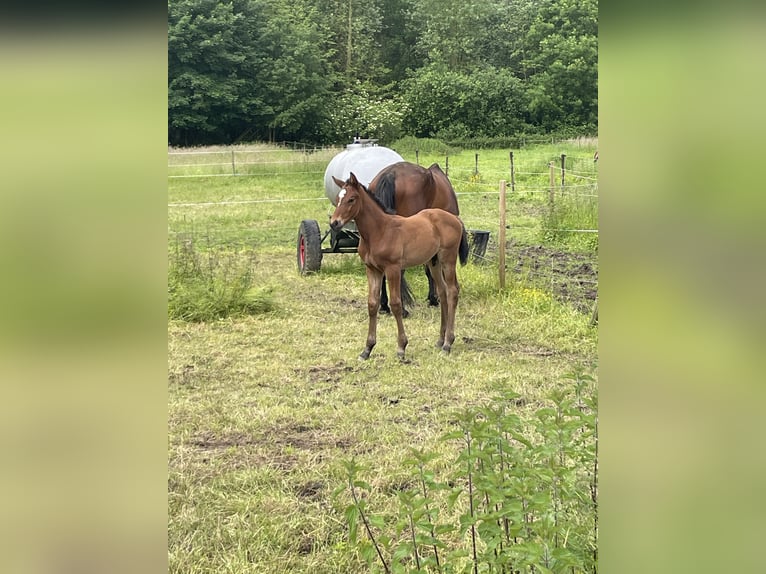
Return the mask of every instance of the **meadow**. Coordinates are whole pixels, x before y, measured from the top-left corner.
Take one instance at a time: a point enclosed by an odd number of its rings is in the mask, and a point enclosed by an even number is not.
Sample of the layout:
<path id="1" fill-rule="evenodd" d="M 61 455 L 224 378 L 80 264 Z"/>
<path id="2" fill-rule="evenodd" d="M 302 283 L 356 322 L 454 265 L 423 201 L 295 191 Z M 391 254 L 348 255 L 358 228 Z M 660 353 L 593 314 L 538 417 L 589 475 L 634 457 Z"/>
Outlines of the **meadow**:
<path id="1" fill-rule="evenodd" d="M 332 206 L 324 194 L 322 178 L 327 163 L 339 149 L 278 149 L 266 145 L 208 149 L 209 155 L 170 149 L 168 189 L 168 249 L 171 271 L 189 254 L 223 285 L 247 277 L 246 287 L 258 305 L 212 320 L 168 319 L 168 555 L 170 572 L 268 572 L 471 571 L 474 566 L 485 571 L 595 571 L 597 331 L 592 312 L 597 291 L 597 165 L 593 162 L 594 142 L 563 142 L 514 150 L 515 191 L 511 192 L 509 150 L 488 150 L 396 149 L 407 160 L 448 166 L 466 228 L 491 232 L 485 256 L 457 270 L 461 288 L 452 354 L 444 357 L 435 347 L 440 312 L 425 305 L 426 281 L 419 269 L 407 273 L 418 303 L 405 323 L 410 342 L 405 363 L 396 358 L 396 322 L 384 315 L 378 325 L 378 344 L 367 362 L 358 361 L 367 329 L 366 276 L 356 254 L 325 254 L 320 272 L 302 277 L 296 267 L 296 236 L 302 219 L 315 219 L 325 232 Z M 508 180 L 506 287 L 497 283 L 498 189 L 500 179 Z M 548 164 L 564 153 L 567 157 L 566 182 L 550 205 Z M 506 459 L 481 441 L 488 421 L 504 439 Z M 523 509 L 501 483 L 517 486 Z M 490 486 L 491 466 L 500 463 L 502 472 Z M 511 477 L 508 466 L 524 472 Z"/>

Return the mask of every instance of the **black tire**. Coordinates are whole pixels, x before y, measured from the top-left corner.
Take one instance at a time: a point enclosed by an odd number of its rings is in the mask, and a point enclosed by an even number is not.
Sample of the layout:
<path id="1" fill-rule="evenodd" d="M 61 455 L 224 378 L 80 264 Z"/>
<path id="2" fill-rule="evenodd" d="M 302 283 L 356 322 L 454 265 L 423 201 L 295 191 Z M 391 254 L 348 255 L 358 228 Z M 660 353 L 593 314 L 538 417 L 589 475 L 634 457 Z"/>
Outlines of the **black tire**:
<path id="1" fill-rule="evenodd" d="M 319 271 L 322 259 L 321 240 L 320 228 L 316 220 L 303 220 L 300 225 L 297 241 L 297 263 L 299 272 L 303 275 Z"/>

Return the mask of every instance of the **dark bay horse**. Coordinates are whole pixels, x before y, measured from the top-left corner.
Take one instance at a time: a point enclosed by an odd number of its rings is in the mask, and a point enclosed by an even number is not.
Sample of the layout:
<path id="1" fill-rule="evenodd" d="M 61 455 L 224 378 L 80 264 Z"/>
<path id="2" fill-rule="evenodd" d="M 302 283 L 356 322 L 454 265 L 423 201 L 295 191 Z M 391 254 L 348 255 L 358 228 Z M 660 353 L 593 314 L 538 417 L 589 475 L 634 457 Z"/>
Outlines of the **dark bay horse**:
<path id="1" fill-rule="evenodd" d="M 339 229 L 349 221 L 354 220 L 360 235 L 358 253 L 365 264 L 368 282 L 368 334 L 365 349 L 360 355 L 360 359 L 367 359 L 376 343 L 377 323 L 383 277 L 388 277 L 391 310 L 397 322 L 398 332 L 397 356 L 403 360 L 408 341 L 402 321 L 401 274 L 405 268 L 426 264 L 435 282 L 441 309 L 440 335 L 436 345 L 448 354 L 455 339 L 454 325 L 459 289 L 456 273 L 457 259 L 464 265 L 468 257 L 468 247 L 464 226 L 458 217 L 442 209 L 424 209 L 409 217 L 390 214 L 351 173 L 347 181 L 333 177 L 333 181 L 341 188 L 336 208 L 329 223 L 333 229 Z"/>
<path id="2" fill-rule="evenodd" d="M 454 189 L 445 173 L 441 170 L 438 164 L 434 163 L 427 169 L 410 162 L 399 162 L 388 166 L 380 171 L 370 183 L 368 189 L 380 202 L 385 208 L 405 217 L 409 217 L 424 209 L 431 208 L 440 208 L 459 217 L 459 207 Z M 429 305 L 436 306 L 438 302 L 433 280 L 426 265 L 426 273 L 429 285 L 428 299 Z M 412 295 L 402 275 L 402 295 L 405 306 L 413 304 Z M 381 299 L 381 312 L 390 312 L 386 290 L 386 281 L 384 277 Z M 405 308 L 404 315 L 408 315 Z"/>

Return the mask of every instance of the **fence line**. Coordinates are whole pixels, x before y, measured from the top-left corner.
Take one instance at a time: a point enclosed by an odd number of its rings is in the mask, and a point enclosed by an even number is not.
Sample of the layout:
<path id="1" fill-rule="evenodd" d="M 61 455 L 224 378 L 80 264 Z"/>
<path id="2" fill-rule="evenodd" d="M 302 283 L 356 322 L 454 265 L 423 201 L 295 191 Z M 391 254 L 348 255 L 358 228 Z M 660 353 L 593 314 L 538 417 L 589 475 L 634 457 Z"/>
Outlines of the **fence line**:
<path id="1" fill-rule="evenodd" d="M 243 204 L 274 203 L 308 202 L 315 201 L 327 201 L 327 196 L 325 196 L 310 198 L 280 198 L 282 199 L 271 198 L 255 200 L 237 200 L 214 202 L 184 202 L 168 203 L 166 207 L 181 207 L 204 206 L 234 205 Z M 456 192 L 456 195 L 463 196 L 479 195 L 475 192 Z M 590 194 L 578 194 L 578 196 L 595 197 L 599 196 Z M 526 192 L 524 193 L 548 193 L 547 189 L 542 191 Z M 498 190 L 497 191 L 482 193 L 482 195 L 495 194 L 499 194 Z"/>
<path id="2" fill-rule="evenodd" d="M 308 153 L 315 153 L 319 151 L 339 150 L 343 149 L 336 146 L 308 146 L 301 149 L 294 148 L 270 149 L 239 149 L 231 148 L 224 150 L 209 150 L 205 151 L 201 150 L 187 151 L 168 151 L 168 155 L 195 155 L 218 154 L 224 154 L 231 155 L 232 152 L 237 153 L 277 153 L 294 152 L 303 154 Z"/>
<path id="3" fill-rule="evenodd" d="M 194 174 L 172 175 L 166 176 L 170 179 L 177 178 L 194 178 L 217 177 L 257 177 L 268 176 L 291 175 L 313 175 L 325 172 L 311 171 L 283 171 L 281 172 L 245 173 L 230 173 L 208 174 Z"/>
<path id="4" fill-rule="evenodd" d="M 280 199 L 241 200 L 214 202 L 189 202 L 169 203 L 167 207 L 207 206 L 230 205 L 249 204 L 272 203 L 280 203 L 303 202 L 325 200 L 328 198 L 324 197 L 317 197 L 315 198 L 302 198 Z"/>
<path id="5" fill-rule="evenodd" d="M 219 163 L 205 163 L 183 164 L 168 164 L 167 168 L 190 168 L 216 166 L 225 166 L 229 167 L 232 165 L 230 161 L 229 162 Z M 247 165 L 279 165 L 288 164 L 292 165 L 298 163 L 310 163 L 308 162 L 282 161 L 264 162 L 252 161 L 254 162 L 239 161 L 235 163 L 237 167 Z M 316 163 L 320 163 L 318 160 Z"/>

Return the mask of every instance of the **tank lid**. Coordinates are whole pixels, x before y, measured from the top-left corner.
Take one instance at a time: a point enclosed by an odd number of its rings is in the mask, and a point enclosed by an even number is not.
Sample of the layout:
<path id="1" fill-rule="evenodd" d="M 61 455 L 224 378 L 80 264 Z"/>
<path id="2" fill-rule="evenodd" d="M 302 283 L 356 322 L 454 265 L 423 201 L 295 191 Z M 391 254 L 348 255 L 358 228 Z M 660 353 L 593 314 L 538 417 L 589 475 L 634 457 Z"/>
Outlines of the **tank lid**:
<path id="1" fill-rule="evenodd" d="M 374 139 L 364 138 L 355 137 L 353 142 L 346 145 L 346 149 L 357 149 L 365 147 L 370 147 L 377 146 L 378 139 Z"/>

